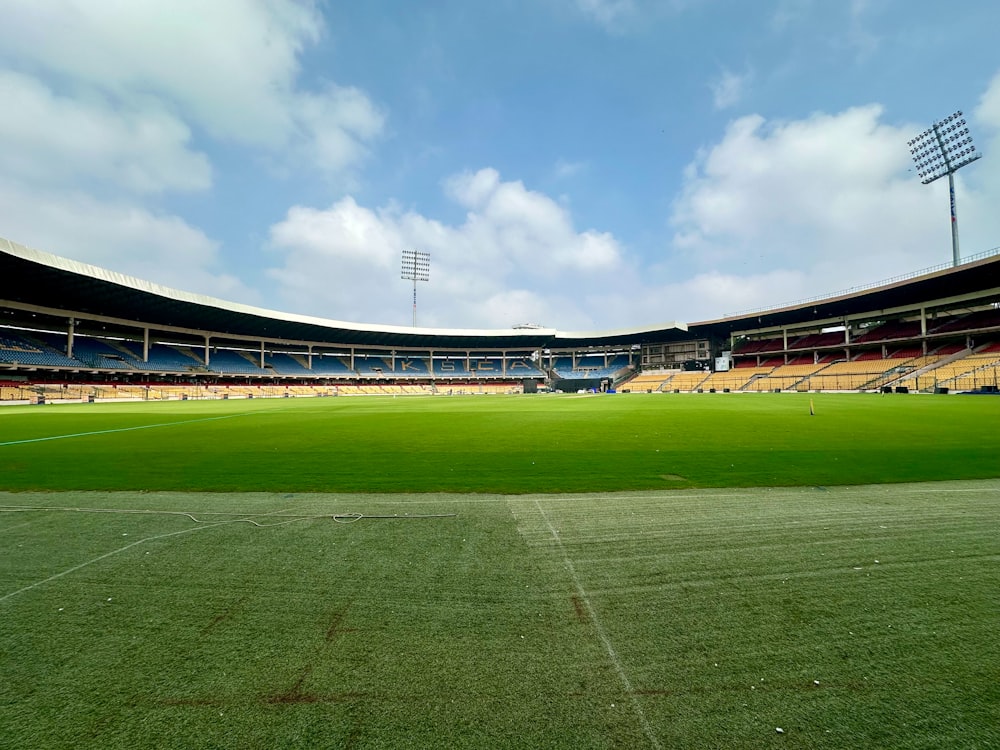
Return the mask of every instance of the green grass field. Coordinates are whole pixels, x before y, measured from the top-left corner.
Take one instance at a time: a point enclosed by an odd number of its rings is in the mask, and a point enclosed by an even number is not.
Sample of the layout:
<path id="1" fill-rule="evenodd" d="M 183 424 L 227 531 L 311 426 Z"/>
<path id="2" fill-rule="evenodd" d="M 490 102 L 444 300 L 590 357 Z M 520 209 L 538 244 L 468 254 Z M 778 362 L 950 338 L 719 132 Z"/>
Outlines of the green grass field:
<path id="1" fill-rule="evenodd" d="M 292 400 L 3 408 L 0 418 L 0 748 L 269 747 L 660 748 L 983 748 L 1000 746 L 1000 436 L 1000 398 L 813 395 L 775 394 L 632 395 L 589 398 L 571 396 Z"/>
<path id="2" fill-rule="evenodd" d="M 829 485 L 1000 477 L 1000 398 L 962 396 L 786 394 L 623 394 L 614 396 L 287 399 L 5 408 L 0 414 L 0 488 L 14 490 L 50 489 L 317 492 L 564 492 L 670 488 Z"/>

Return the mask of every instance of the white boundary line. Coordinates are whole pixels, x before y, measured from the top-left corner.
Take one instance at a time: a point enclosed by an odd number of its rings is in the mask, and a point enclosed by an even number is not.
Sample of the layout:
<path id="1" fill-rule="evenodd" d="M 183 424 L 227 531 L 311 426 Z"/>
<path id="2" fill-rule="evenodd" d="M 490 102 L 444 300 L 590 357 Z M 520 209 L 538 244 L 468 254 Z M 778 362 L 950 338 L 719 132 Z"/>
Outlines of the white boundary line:
<path id="1" fill-rule="evenodd" d="M 24 593 L 44 584 L 62 577 L 88 566 L 125 551 L 143 543 L 175 536 L 213 527 L 235 523 L 243 519 L 233 519 L 206 524 L 141 539 L 60 572 L 15 591 L 9 593 L 0 597 L 0 603 L 19 594 Z M 261 515 L 279 515 L 285 511 L 281 510 L 270 514 Z"/>
<path id="2" fill-rule="evenodd" d="M 214 523 L 209 526 L 198 526 L 168 533 L 149 537 L 136 541 L 118 549 L 110 551 L 95 558 L 60 572 L 42 580 L 0 597 L 0 603 L 19 594 L 26 592 L 51 581 L 58 579 L 78 570 L 125 551 L 142 543 L 196 531 L 229 522 Z"/>
<path id="3" fill-rule="evenodd" d="M 578 593 L 585 606 L 596 631 L 610 659 L 629 698 L 635 713 L 652 747 L 658 750 L 662 750 L 662 746 L 656 736 L 643 711 L 640 703 L 625 669 L 600 621 L 589 597 L 581 581 L 556 529 L 554 528 L 537 499 L 534 503 L 562 554 L 565 566 L 569 572 Z"/>
<path id="4" fill-rule="evenodd" d="M 11 526 L 0 528 L 0 533 L 3 533 L 9 531 L 26 526 L 31 525 L 32 521 L 29 521 L 22 523 Z"/>
<path id="5" fill-rule="evenodd" d="M 38 438 L 0 442 L 0 447 L 70 438 L 107 434 L 139 430 L 219 420 L 249 415 L 254 412 L 243 412 L 243 413 L 170 422 L 111 429 L 80 433 L 57 435 Z"/>

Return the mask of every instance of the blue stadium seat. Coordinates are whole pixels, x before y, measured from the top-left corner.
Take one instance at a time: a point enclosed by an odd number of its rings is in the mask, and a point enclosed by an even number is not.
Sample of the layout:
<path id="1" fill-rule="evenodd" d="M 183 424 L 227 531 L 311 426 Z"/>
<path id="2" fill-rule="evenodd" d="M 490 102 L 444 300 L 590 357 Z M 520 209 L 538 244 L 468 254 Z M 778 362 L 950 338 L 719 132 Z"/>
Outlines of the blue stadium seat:
<path id="1" fill-rule="evenodd" d="M 227 374 L 257 376 L 265 376 L 273 374 L 270 370 L 259 367 L 251 358 L 255 355 L 244 352 L 239 352 L 231 350 L 218 349 L 211 352 L 209 369 L 220 374 Z"/>
<path id="2" fill-rule="evenodd" d="M 84 363 L 74 358 L 69 358 L 56 346 L 49 345 L 40 338 L 10 331 L 0 334 L 0 362 L 6 362 L 26 365 L 79 368 L 85 367 Z M 61 346 L 65 346 L 64 338 Z"/>

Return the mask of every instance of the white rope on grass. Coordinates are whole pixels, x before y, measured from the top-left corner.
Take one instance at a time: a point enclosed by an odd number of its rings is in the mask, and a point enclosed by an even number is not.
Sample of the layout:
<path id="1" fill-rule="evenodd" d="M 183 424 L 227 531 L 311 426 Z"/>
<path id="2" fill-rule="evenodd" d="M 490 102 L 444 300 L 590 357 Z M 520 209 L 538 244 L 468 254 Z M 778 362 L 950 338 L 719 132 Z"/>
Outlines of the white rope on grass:
<path id="1" fill-rule="evenodd" d="M 240 516 L 227 520 L 207 521 L 198 518 L 188 511 L 162 511 L 138 509 L 103 509 L 73 508 L 53 506 L 0 506 L 0 512 L 47 512 L 54 511 L 133 514 L 176 515 L 184 516 L 199 525 L 180 530 L 143 538 L 62 571 L 22 588 L 0 596 L 0 603 L 52 581 L 144 543 L 189 533 L 204 529 L 237 523 L 245 522 L 259 528 L 267 528 L 305 520 L 313 520 L 330 518 L 339 523 L 353 523 L 362 519 L 420 519 L 453 517 L 457 514 L 389 515 L 367 515 L 359 513 L 308 515 L 297 515 L 279 523 L 261 524 L 252 518 L 284 516 L 284 510 L 260 514 L 245 514 L 205 511 L 199 515 L 218 515 Z"/>
<path id="2" fill-rule="evenodd" d="M 248 523 L 259 528 L 269 528 L 299 521 L 329 519 L 342 524 L 354 523 L 362 519 L 381 520 L 398 520 L 447 518 L 456 517 L 456 513 L 442 514 L 379 514 L 365 514 L 356 512 L 332 514 L 302 514 L 290 515 L 282 511 L 255 514 L 217 511 L 201 511 L 198 516 L 239 516 L 230 520 L 210 521 L 195 516 L 193 512 L 143 509 L 118 509 L 51 506 L 0 506 L 0 513 L 11 512 L 70 512 L 149 515 L 177 515 L 186 517 L 195 523 L 216 525 L 230 523 Z M 276 517 L 288 519 L 273 523 L 262 524 L 252 519 L 262 517 Z"/>
<path id="3" fill-rule="evenodd" d="M 0 603 L 17 595 L 31 590 L 44 584 L 62 577 L 143 543 L 200 530 L 219 524 L 213 524 L 205 526 L 198 526 L 168 533 L 144 538 L 101 555 L 93 559 L 77 565 L 0 597 Z"/>

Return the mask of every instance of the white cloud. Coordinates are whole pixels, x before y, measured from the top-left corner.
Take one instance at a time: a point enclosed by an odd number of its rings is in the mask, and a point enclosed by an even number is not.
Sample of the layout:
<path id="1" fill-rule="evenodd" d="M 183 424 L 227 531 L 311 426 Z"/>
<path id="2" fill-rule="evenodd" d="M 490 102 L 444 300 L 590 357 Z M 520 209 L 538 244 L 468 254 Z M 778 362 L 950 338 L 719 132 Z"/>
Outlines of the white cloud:
<path id="1" fill-rule="evenodd" d="M 331 238 L 335 238 L 335 254 L 340 261 L 361 261 L 364 265 L 386 270 L 395 264 L 402 239 L 391 218 L 385 220 L 373 211 L 359 206 L 352 197 L 345 197 L 326 211 L 305 207 L 294 207 L 290 209 L 284 221 L 271 228 L 271 241 L 278 247 L 294 249 L 303 260 L 318 261 L 331 252 Z"/>
<path id="2" fill-rule="evenodd" d="M 459 204 L 467 208 L 472 208 L 484 204 L 496 191 L 500 184 L 500 176 L 497 170 L 490 168 L 485 168 L 473 173 L 469 172 L 453 175 L 444 181 L 445 193 Z"/>
<path id="3" fill-rule="evenodd" d="M 986 155 L 967 168 L 975 171 L 971 173 L 970 180 L 987 187 L 989 194 L 995 197 L 1000 197 L 1000 171 L 985 165 L 988 159 L 993 160 L 1000 156 L 1000 72 L 994 76 L 979 102 L 972 117 L 966 117 L 971 123 L 970 129 L 974 144 L 980 152 Z M 1000 244 L 1000 235 L 994 241 Z"/>
<path id="4" fill-rule="evenodd" d="M 482 303 L 484 310 L 484 320 L 510 322 L 512 313 L 518 314 L 521 318 L 516 318 L 508 325 L 516 325 L 544 320 L 552 314 L 552 301 L 537 293 L 522 289 L 517 289 L 498 292 L 490 295 Z"/>
<path id="5" fill-rule="evenodd" d="M 758 115 L 743 117 L 730 124 L 722 141 L 698 159 L 676 208 L 674 221 L 687 235 L 693 229 L 701 240 L 730 237 L 745 240 L 768 236 L 775 227 L 808 226 L 834 232 L 861 225 L 864 214 L 879 213 L 885 209 L 883 190 L 902 185 L 908 156 L 905 146 L 905 131 L 879 124 L 881 108 L 874 106 L 850 109 L 838 115 L 816 114 L 804 120 L 770 124 Z"/>
<path id="6" fill-rule="evenodd" d="M 636 12 L 634 0 L 575 0 L 578 10 L 595 22 L 611 31 L 619 31 L 622 24 Z"/>
<path id="7" fill-rule="evenodd" d="M 847 42 L 855 51 L 859 62 L 868 59 L 877 51 L 880 41 L 879 37 L 870 30 L 867 25 L 867 18 L 872 12 L 872 0 L 851 0 L 849 11 L 849 30 L 847 36 Z"/>
<path id="8" fill-rule="evenodd" d="M 808 43 L 807 54 L 813 55 L 831 52 L 846 61 L 859 65 L 867 63 L 879 50 L 884 40 L 872 29 L 883 22 L 887 4 L 884 0 L 853 0 L 831 3 L 818 0 L 777 0 L 768 24 L 773 34 L 788 36 L 792 47 L 798 46 L 805 38 L 817 36 Z M 819 45 L 827 50 L 817 49 Z"/>
<path id="9" fill-rule="evenodd" d="M 689 320 L 838 290 L 950 260 L 946 185 L 922 186 L 911 171 L 905 143 L 922 125 L 886 124 L 882 108 L 873 105 L 783 123 L 755 115 L 737 119 L 689 165 L 671 217 L 672 236 L 658 265 L 636 268 L 616 237 L 571 214 L 569 205 L 488 168 L 450 176 L 442 191 L 465 216 L 448 223 L 385 200 L 370 207 L 346 196 L 321 207 L 293 206 L 269 234 L 275 292 L 265 305 L 359 321 L 410 324 L 410 283 L 399 278 L 401 249 L 420 249 L 432 254 L 431 282 L 419 286 L 420 325 L 506 327 L 526 320 L 571 329 L 618 327 L 672 319 Z M 6 33 L 0 59 L 0 90 L 11 112 L 0 124 L 0 223 L 13 240 L 184 289 L 254 303 L 261 299 L 225 269 L 217 242 L 179 216 L 150 207 L 163 193 L 209 189 L 212 169 L 203 152 L 222 142 L 293 170 L 309 164 L 330 175 L 350 178 L 384 130 L 385 115 L 363 89 L 303 75 L 304 54 L 327 34 L 322 17 L 311 0 L 252 0 L 91 2 L 87 0 L 1 0 Z M 1000 181 L 985 160 L 958 175 L 964 255 L 989 248 L 1000 238 Z M 666 8 L 681 10 L 685 0 L 572 0 L 579 13 L 613 33 Z M 835 12 L 842 23 L 827 43 L 853 50 L 878 41 L 862 33 L 874 9 L 856 0 Z M 980 100 L 976 115 L 983 150 L 1000 151 L 1000 75 Z M 742 102 L 753 75 L 725 70 L 711 87 L 720 110 Z M 774 27 L 805 23 L 817 6 L 815 0 L 780 0 Z M 559 161 L 555 178 L 575 175 L 587 164 Z M 846 43 L 845 18 L 858 34 L 854 48 Z"/>
<path id="10" fill-rule="evenodd" d="M 278 2 L 270 0 L 172 0 L 131 0 L 127 3 L 89 2 L 85 0 L 55 0 L 43 4 L 28 0 L 6 0 L 4 9 L 5 41 L 0 58 L 98 93 L 125 109 L 152 98 L 217 140 L 286 153 L 307 152 L 309 162 L 322 169 L 340 171 L 357 164 L 365 155 L 368 142 L 381 132 L 384 117 L 362 91 L 331 84 L 315 92 L 299 88 L 300 54 L 324 34 L 322 17 L 309 0 Z"/>
<path id="11" fill-rule="evenodd" d="M 746 94 L 746 90 L 752 78 L 751 72 L 747 71 L 741 74 L 725 69 L 710 85 L 713 96 L 714 107 L 719 110 L 731 108 L 740 102 Z"/>
<path id="12" fill-rule="evenodd" d="M 918 128 L 911 125 L 896 127 L 882 123 L 882 108 L 873 104 L 832 115 L 818 113 L 800 121 L 770 122 L 755 114 L 732 121 L 721 142 L 705 150 L 687 170 L 685 188 L 675 204 L 673 218 L 675 255 L 696 270 L 696 277 L 731 289 L 720 297 L 732 301 L 715 314 L 834 292 L 950 261 L 951 254 L 946 185 L 922 186 L 910 169 L 907 141 Z M 963 240 L 963 257 L 989 248 L 988 238 L 997 236 L 1000 222 L 988 209 L 988 198 L 960 179 L 958 188 Z M 743 286 L 733 287 L 733 279 L 742 279 Z"/>
<path id="13" fill-rule="evenodd" d="M 770 20 L 770 25 L 773 30 L 778 33 L 783 32 L 790 26 L 802 19 L 813 4 L 814 0 L 779 0 Z"/>
<path id="14" fill-rule="evenodd" d="M 38 81 L 27 76 L 0 70 L 0 97 L 9 115 L 0 118 L 0 173 L 34 182 L 59 185 L 79 179 L 104 181 L 131 191 L 146 193 L 168 190 L 197 190 L 210 187 L 211 169 L 205 155 L 189 150 L 190 131 L 181 121 L 154 104 L 116 111 L 101 99 L 79 100 L 57 95 Z"/>
<path id="15" fill-rule="evenodd" d="M 158 203 L 166 193 L 209 190 L 214 179 L 207 149 L 222 144 L 248 149 L 252 158 L 296 169 L 316 169 L 347 184 L 383 127 L 383 115 L 362 90 L 328 81 L 303 86 L 300 65 L 302 54 L 324 34 L 323 20 L 312 0 L 213 0 L 208 4 L 191 0 L 131 0 L 125 4 L 75 0 L 2 0 L 5 43 L 0 49 L 0 95 L 6 108 L 0 124 L 0 225 L 5 236 L 17 242 L 180 289 L 255 304 L 262 298 L 225 267 L 217 241 Z"/>
<path id="16" fill-rule="evenodd" d="M 871 105 L 789 121 L 770 121 L 756 114 L 732 121 L 719 141 L 703 149 L 688 167 L 670 219 L 674 232 L 662 259 L 638 268 L 610 233 L 577 229 L 566 206 L 489 168 L 453 175 L 444 182 L 445 195 L 467 211 L 462 222 L 449 225 L 391 204 L 373 211 L 346 198 L 325 210 L 297 208 L 272 229 L 272 244 L 284 261 L 272 272 L 288 301 L 315 313 L 350 319 L 408 324 L 409 283 L 398 279 L 399 252 L 406 247 L 431 252 L 431 283 L 419 285 L 420 325 L 455 327 L 502 327 L 529 320 L 570 330 L 712 319 L 731 313 L 826 295 L 951 261 L 947 184 L 922 185 L 913 173 L 906 142 L 920 126 L 886 123 L 882 107 Z M 970 171 L 957 177 L 963 258 L 990 248 L 1000 234 L 1000 219 L 992 208 L 1000 199 L 1000 184 Z M 976 116 L 991 137 L 1000 137 L 997 82 L 984 94 Z"/>
<path id="17" fill-rule="evenodd" d="M 293 107 L 303 136 L 299 146 L 305 157 L 314 159 L 316 164 L 327 172 L 340 172 L 350 167 L 368 153 L 367 143 L 371 142 L 382 130 L 384 119 L 365 94 L 357 88 L 330 85 L 320 94 L 300 93 L 293 97 Z"/>
<path id="18" fill-rule="evenodd" d="M 717 319 L 725 315 L 773 305 L 777 302 L 791 302 L 813 296 L 808 286 L 810 279 L 806 272 L 796 269 L 779 269 L 771 271 L 749 272 L 742 274 L 720 270 L 708 270 L 689 276 L 657 283 L 652 280 L 632 279 L 627 295 L 619 288 L 610 289 L 608 294 L 596 296 L 593 301 L 616 326 L 634 326 L 678 321 L 687 323 Z"/>
<path id="19" fill-rule="evenodd" d="M 975 113 L 976 120 L 985 127 L 1000 133 L 1000 73 L 996 73 L 981 98 Z"/>
<path id="20" fill-rule="evenodd" d="M 717 270 L 699 274 L 673 287 L 675 294 L 682 295 L 691 301 L 688 310 L 698 319 L 712 319 L 776 303 L 793 302 L 809 297 L 806 272 L 798 269 L 779 269 L 770 271 L 738 275 Z"/>
<path id="21" fill-rule="evenodd" d="M 967 115 L 974 144 L 983 157 L 962 169 L 960 173 L 968 184 L 977 188 L 970 196 L 967 190 L 958 196 L 959 221 L 962 238 L 963 254 L 973 253 L 989 248 L 1000 246 L 1000 215 L 995 208 L 1000 202 L 1000 171 L 994 166 L 1000 154 L 1000 73 L 996 73 L 988 85 L 971 117 Z M 970 229 L 977 231 L 979 236 L 971 233 Z"/>
<path id="22" fill-rule="evenodd" d="M 484 169 L 477 172 L 457 175 L 446 181 L 446 190 L 459 204 L 471 209 L 465 228 L 497 257 L 505 256 L 522 266 L 530 264 L 538 273 L 551 276 L 570 269 L 587 272 L 612 268 L 618 264 L 620 251 L 614 239 L 608 234 L 590 230 L 577 234 L 572 225 L 572 218 L 565 207 L 542 193 L 527 190 L 521 182 L 502 182 L 494 169 Z"/>
<path id="23" fill-rule="evenodd" d="M 553 170 L 553 177 L 558 180 L 562 180 L 571 178 L 587 170 L 588 166 L 587 162 L 583 161 L 571 161 L 558 159 Z"/>
<path id="24" fill-rule="evenodd" d="M 361 206 L 348 197 L 323 210 L 295 206 L 271 231 L 271 245 L 282 254 L 282 266 L 269 271 L 285 301 L 296 309 L 341 319 L 405 324 L 409 317 L 407 282 L 400 279 L 399 259 L 402 249 L 416 249 L 431 253 L 431 282 L 418 287 L 418 296 L 428 299 L 426 311 L 419 315 L 421 325 L 452 327 L 505 327 L 528 320 L 559 320 L 586 327 L 601 319 L 600 310 L 583 310 L 588 292 L 614 284 L 608 279 L 625 266 L 621 249 L 612 235 L 594 230 L 577 231 L 567 210 L 550 197 L 527 189 L 521 182 L 504 182 L 496 170 L 486 169 L 455 175 L 444 182 L 445 194 L 468 211 L 463 224 L 449 225 L 391 205 L 375 210 Z"/>
<path id="25" fill-rule="evenodd" d="M 257 305 L 260 297 L 222 267 L 217 244 L 200 231 L 176 216 L 155 214 L 139 206 L 125 202 L 101 202 L 79 192 L 30 189 L 0 180 L 0 223 L 7 238 L 24 245 L 181 290 Z"/>

